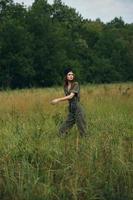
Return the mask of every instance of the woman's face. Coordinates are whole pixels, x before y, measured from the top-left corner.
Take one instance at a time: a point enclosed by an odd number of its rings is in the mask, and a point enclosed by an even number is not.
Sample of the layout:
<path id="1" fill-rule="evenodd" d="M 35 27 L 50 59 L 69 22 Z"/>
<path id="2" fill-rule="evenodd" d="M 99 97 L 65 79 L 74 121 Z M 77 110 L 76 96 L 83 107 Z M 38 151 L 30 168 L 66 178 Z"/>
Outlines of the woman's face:
<path id="1" fill-rule="evenodd" d="M 72 71 L 67 74 L 67 79 L 68 81 L 72 81 L 74 79 L 74 75 Z"/>

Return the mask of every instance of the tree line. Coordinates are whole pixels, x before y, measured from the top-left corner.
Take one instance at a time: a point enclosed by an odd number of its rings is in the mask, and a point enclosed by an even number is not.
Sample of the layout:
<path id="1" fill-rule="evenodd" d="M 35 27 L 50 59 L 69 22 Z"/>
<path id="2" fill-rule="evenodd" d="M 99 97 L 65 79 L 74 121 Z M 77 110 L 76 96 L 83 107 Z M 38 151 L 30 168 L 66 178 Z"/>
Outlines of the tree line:
<path id="1" fill-rule="evenodd" d="M 100 19 L 93 20 L 85 19 L 73 8 L 67 6 L 60 0 L 55 0 L 52 5 L 47 2 L 47 0 L 35 0 L 31 7 L 26 7 L 24 4 L 14 3 L 13 0 L 0 0 L 0 89 L 10 88 L 43 87 L 47 86 L 60 85 L 63 79 L 63 72 L 65 67 L 72 67 L 81 83 L 105 83 L 120 82 L 133 81 L 133 23 L 129 24 L 125 23 L 121 17 L 119 18 L 116 17 L 111 21 L 107 23 L 103 23 Z"/>

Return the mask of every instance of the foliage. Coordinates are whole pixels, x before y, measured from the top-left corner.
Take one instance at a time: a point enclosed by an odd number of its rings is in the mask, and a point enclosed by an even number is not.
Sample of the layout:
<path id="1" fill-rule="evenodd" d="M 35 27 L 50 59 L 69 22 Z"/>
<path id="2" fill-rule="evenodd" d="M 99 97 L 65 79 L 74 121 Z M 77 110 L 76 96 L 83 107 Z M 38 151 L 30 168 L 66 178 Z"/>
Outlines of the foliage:
<path id="1" fill-rule="evenodd" d="M 31 7 L 27 8 L 22 4 L 15 3 L 11 0 L 0 0 L 0 73 L 0 88 L 15 88 L 52 86 L 53 85 L 60 85 L 63 79 L 63 72 L 65 67 L 71 66 L 76 73 L 79 80 L 83 83 L 93 82 L 98 83 L 133 81 L 133 24 L 126 24 L 121 18 L 114 18 L 110 23 L 104 24 L 99 18 L 94 21 L 85 19 L 73 8 L 67 6 L 60 0 L 55 0 L 51 6 L 46 0 L 35 0 Z"/>

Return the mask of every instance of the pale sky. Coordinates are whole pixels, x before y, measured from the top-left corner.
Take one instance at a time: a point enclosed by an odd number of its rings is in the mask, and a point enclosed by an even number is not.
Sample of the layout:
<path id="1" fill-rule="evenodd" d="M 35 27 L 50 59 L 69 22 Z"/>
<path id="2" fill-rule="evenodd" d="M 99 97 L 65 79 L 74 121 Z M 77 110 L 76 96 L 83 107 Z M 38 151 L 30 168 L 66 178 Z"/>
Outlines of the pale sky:
<path id="1" fill-rule="evenodd" d="M 83 17 L 84 19 L 88 18 L 89 19 L 95 20 L 96 18 L 100 18 L 101 20 L 102 21 L 106 23 L 107 22 L 111 21 L 115 17 L 119 17 L 121 16 L 123 20 L 127 23 L 133 23 L 133 0 L 62 0 L 62 2 L 71 7 L 76 9 Z M 34 1 L 35 0 L 14 0 L 14 2 L 22 3 L 22 2 L 27 6 L 31 6 Z M 53 0 L 48 0 L 48 3 L 53 3 Z"/>

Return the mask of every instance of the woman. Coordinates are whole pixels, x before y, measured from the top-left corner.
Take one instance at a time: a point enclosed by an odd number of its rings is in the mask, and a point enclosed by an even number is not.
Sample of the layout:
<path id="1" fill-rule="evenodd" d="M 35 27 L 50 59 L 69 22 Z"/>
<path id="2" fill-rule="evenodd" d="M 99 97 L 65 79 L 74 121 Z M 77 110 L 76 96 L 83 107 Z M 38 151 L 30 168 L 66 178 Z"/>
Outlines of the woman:
<path id="1" fill-rule="evenodd" d="M 54 99 L 51 103 L 53 104 L 57 104 L 58 102 L 68 100 L 69 104 L 69 111 L 68 116 L 66 120 L 61 126 L 59 130 L 60 136 L 64 136 L 66 135 L 68 130 L 73 127 L 74 124 L 76 124 L 80 133 L 81 136 L 86 136 L 86 123 L 84 114 L 82 110 L 82 108 L 79 102 L 80 100 L 80 90 L 78 82 L 75 82 L 75 77 L 73 73 L 72 69 L 68 68 L 69 69 L 66 69 L 64 73 L 65 73 L 64 86 L 64 91 L 66 96 L 64 97 Z"/>

